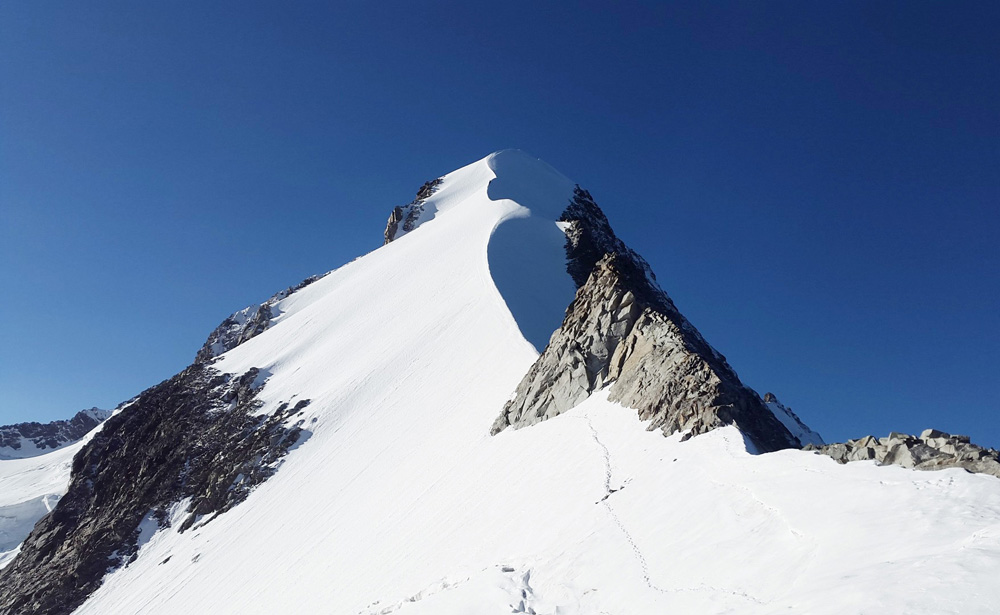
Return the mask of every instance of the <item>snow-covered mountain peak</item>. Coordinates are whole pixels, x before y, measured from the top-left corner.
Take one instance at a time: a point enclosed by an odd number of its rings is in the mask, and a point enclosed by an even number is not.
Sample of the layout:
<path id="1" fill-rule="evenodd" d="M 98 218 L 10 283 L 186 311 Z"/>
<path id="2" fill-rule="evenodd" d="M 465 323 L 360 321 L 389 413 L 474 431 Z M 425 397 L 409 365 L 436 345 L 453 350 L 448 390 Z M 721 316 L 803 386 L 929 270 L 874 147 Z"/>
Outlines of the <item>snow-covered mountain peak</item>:
<path id="1" fill-rule="evenodd" d="M 573 193 L 574 183 L 545 162 L 517 149 L 508 149 L 498 151 L 423 185 L 412 203 L 393 209 L 386 230 L 386 243 L 399 238 L 431 220 L 437 219 L 451 210 L 464 207 L 477 208 L 482 215 L 491 216 L 491 211 L 485 205 L 491 202 L 510 201 L 528 210 L 519 212 L 518 217 L 530 215 L 555 221 L 561 215 Z"/>
<path id="2" fill-rule="evenodd" d="M 532 424 L 570 409 L 598 389 L 613 384 L 612 399 L 637 410 L 669 434 L 679 430 L 695 434 L 736 422 L 760 451 L 808 444 L 797 436 L 812 433 L 797 421 L 794 429 L 740 382 L 735 372 L 684 317 L 657 283 L 648 263 L 616 236 L 607 217 L 589 193 L 543 161 L 518 149 L 501 150 L 421 186 L 414 201 L 392 211 L 385 235 L 387 245 L 349 266 L 362 269 L 395 260 L 400 250 L 407 253 L 405 271 L 438 268 L 461 246 L 455 275 L 466 276 L 485 264 L 479 274 L 494 289 L 521 336 L 541 358 L 525 377 L 516 397 L 493 426 L 493 431 Z M 342 272 L 338 271 L 305 292 L 293 295 L 298 286 L 230 317 L 212 336 L 200 355 L 215 357 L 245 342 L 280 321 L 295 323 L 297 310 L 311 311 L 309 296 L 321 302 Z M 694 362 L 703 376 L 692 380 L 675 373 L 656 383 L 647 379 L 656 364 Z M 660 400 L 665 394 L 687 401 L 665 413 Z M 272 366 L 256 364 L 238 368 L 261 367 L 270 371 Z"/>
<path id="3" fill-rule="evenodd" d="M 216 329 L 192 366 L 143 392 L 108 419 L 70 461 L 73 475 L 60 502 L 11 553 L 19 552 L 0 572 L 0 615 L 341 612 L 345 613 L 691 613 L 994 612 L 1000 589 L 993 581 L 1000 572 L 1000 485 L 994 478 L 947 469 L 936 476 L 860 463 L 841 466 L 828 457 L 796 450 L 806 429 L 750 391 L 658 286 L 648 265 L 618 237 L 591 194 L 523 151 L 503 150 L 422 185 L 411 203 L 392 210 L 382 247 L 232 316 Z M 946 450 L 960 440 L 931 433 L 907 449 L 919 456 L 931 442 Z M 47 500 L 32 503 L 31 514 L 43 514 Z M 878 446 L 898 457 L 893 438 Z M 866 453 L 877 446 L 866 440 L 852 449 Z"/>

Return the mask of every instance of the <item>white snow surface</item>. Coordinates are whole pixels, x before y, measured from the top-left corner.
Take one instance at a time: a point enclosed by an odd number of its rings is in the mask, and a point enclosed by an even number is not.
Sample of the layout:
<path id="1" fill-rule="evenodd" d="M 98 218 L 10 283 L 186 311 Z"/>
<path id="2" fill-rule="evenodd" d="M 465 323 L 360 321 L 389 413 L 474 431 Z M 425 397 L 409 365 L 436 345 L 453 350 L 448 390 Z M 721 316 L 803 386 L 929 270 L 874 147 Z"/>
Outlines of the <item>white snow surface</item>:
<path id="1" fill-rule="evenodd" d="M 489 427 L 538 353 L 538 318 L 549 323 L 572 299 L 572 285 L 556 284 L 562 235 L 546 230 L 568 201 L 572 183 L 523 153 L 505 150 L 450 174 L 425 207 L 434 215 L 417 230 L 331 273 L 281 302 L 281 315 L 268 330 L 223 355 L 216 368 L 235 374 L 256 366 L 270 374 L 260 395 L 267 413 L 283 401 L 312 400 L 302 417 L 311 437 L 290 452 L 275 476 L 254 490 L 243 504 L 186 532 L 145 526 L 138 560 L 112 573 L 77 613 L 81 615 L 260 613 L 414 614 L 873 613 L 996 613 L 1000 593 L 1000 479 L 956 470 L 923 472 L 856 462 L 843 466 L 826 457 L 797 450 L 750 456 L 735 428 L 720 429 L 685 442 L 646 430 L 634 411 L 610 402 L 600 391 L 573 410 L 536 426 L 489 436 Z M 495 285 L 494 274 L 512 263 L 533 263 Z M 523 225 L 531 240 L 493 242 Z M 512 311 L 520 292 L 534 297 Z"/>
<path id="2" fill-rule="evenodd" d="M 4 567 L 18 553 L 21 544 L 38 520 L 53 509 L 68 487 L 73 457 L 88 438 L 73 443 L 48 453 L 26 458 L 0 460 L 0 568 Z"/>

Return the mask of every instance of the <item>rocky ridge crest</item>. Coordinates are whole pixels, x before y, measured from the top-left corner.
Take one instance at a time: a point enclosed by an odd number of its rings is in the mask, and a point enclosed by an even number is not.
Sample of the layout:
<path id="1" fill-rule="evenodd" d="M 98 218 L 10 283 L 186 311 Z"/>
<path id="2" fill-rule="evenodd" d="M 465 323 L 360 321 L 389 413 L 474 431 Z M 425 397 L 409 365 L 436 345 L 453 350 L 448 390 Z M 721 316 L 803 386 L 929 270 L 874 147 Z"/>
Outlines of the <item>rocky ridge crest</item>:
<path id="1" fill-rule="evenodd" d="M 414 200 L 407 205 L 395 207 L 389 216 L 384 234 L 384 245 L 413 230 L 417 225 L 424 210 L 424 202 L 437 191 L 443 180 L 442 178 L 437 178 L 424 183 L 418 191 Z"/>
<path id="2" fill-rule="evenodd" d="M 491 428 L 493 435 L 509 427 L 519 428 L 551 418 L 577 405 L 598 388 L 609 386 L 609 399 L 637 410 L 641 420 L 650 421 L 650 429 L 661 429 L 666 435 L 683 431 L 689 437 L 734 423 L 760 452 L 803 445 L 774 415 L 755 392 L 743 385 L 724 357 L 712 348 L 657 285 L 647 263 L 615 236 L 606 218 L 588 192 L 578 187 L 559 221 L 566 224 L 567 271 L 579 287 L 564 319 Z"/>
<path id="3" fill-rule="evenodd" d="M 307 278 L 298 284 L 277 293 L 261 304 L 254 304 L 230 315 L 213 331 L 195 357 L 195 363 L 205 363 L 258 335 L 270 326 L 275 316 L 273 310 L 277 303 L 323 277 L 314 275 Z"/>
<path id="4" fill-rule="evenodd" d="M 820 446 L 807 445 L 805 449 L 828 455 L 842 464 L 854 461 L 874 461 L 880 465 L 894 465 L 921 470 L 935 470 L 958 467 L 974 473 L 989 474 L 1000 478 L 1000 452 L 994 449 L 981 447 L 971 443 L 968 436 L 951 434 L 928 428 L 918 436 L 892 432 L 887 437 L 879 438 L 870 435 L 862 438 Z"/>

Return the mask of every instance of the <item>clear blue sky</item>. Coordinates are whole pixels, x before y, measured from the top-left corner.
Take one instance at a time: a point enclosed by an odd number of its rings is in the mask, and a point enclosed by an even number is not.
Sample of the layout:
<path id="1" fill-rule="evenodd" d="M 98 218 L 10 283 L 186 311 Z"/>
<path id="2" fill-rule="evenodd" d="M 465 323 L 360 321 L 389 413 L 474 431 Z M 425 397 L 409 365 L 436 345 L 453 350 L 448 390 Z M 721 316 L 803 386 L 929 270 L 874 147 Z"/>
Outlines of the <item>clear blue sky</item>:
<path id="1" fill-rule="evenodd" d="M 330 270 L 378 246 L 390 207 L 409 201 L 421 183 L 499 149 L 516 146 L 542 158 L 592 191 L 621 236 L 648 259 L 679 307 L 728 358 L 749 386 L 775 393 L 829 440 L 935 426 L 1000 447 L 1000 248 L 1000 4 L 924 2 L 607 3 L 469 2 L 23 2 L 0 4 L 0 423 L 61 418 L 89 406 L 110 407 L 187 366 L 209 332 L 229 313 L 313 274 Z"/>

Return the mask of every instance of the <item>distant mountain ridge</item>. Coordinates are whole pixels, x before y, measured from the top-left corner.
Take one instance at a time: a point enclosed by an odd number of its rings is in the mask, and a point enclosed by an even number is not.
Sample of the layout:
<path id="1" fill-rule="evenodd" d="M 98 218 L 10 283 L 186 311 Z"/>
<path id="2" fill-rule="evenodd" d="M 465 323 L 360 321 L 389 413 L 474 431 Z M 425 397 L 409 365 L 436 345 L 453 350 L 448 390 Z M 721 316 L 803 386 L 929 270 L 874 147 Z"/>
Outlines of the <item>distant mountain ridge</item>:
<path id="1" fill-rule="evenodd" d="M 112 411 L 95 408 L 80 411 L 70 419 L 58 420 L 47 423 L 29 422 L 0 426 L 0 459 L 20 459 L 45 454 L 77 441 L 102 422 L 112 415 Z"/>

